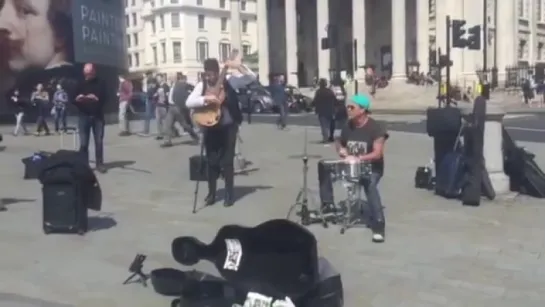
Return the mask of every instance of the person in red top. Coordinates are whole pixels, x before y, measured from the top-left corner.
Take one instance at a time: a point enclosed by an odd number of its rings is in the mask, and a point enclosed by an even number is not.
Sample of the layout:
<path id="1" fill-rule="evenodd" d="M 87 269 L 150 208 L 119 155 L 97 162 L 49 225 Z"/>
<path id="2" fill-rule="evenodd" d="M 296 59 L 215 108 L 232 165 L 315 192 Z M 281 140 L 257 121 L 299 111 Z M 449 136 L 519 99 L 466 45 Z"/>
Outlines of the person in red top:
<path id="1" fill-rule="evenodd" d="M 123 77 L 119 77 L 119 88 L 118 92 L 119 104 L 119 109 L 118 113 L 119 125 L 120 132 L 119 133 L 120 136 L 126 136 L 130 135 L 130 129 L 128 117 L 128 112 L 130 107 L 130 103 L 133 93 L 133 86 L 131 81 L 127 80 Z"/>

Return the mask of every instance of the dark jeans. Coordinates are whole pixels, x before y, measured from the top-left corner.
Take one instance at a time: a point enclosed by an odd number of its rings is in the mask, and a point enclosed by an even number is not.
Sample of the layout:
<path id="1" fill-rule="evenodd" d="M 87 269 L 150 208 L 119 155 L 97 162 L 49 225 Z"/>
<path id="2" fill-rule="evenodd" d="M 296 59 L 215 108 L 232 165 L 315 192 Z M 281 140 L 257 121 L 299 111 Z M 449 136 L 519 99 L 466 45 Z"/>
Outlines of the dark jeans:
<path id="1" fill-rule="evenodd" d="M 46 134 L 49 134 L 50 132 L 49 128 L 47 124 L 46 118 L 49 113 L 47 109 L 48 108 L 40 108 L 40 106 L 38 110 L 37 125 L 37 131 L 39 134 L 42 130 L 46 132 Z"/>
<path id="2" fill-rule="evenodd" d="M 285 103 L 283 103 L 278 106 L 279 108 L 279 115 L 276 123 L 278 127 L 285 128 L 287 125 L 288 107 L 289 106 Z"/>
<path id="3" fill-rule="evenodd" d="M 102 118 L 91 116 L 80 116 L 78 122 L 78 126 L 80 141 L 80 151 L 86 158 L 89 162 L 89 145 L 91 132 L 93 135 L 95 151 L 95 157 L 96 165 L 99 166 L 104 164 L 103 149 L 103 143 L 105 123 L 104 119 Z"/>
<path id="4" fill-rule="evenodd" d="M 214 193 L 217 188 L 217 180 L 222 172 L 225 182 L 225 192 L 230 194 L 232 196 L 234 185 L 234 161 L 235 151 L 238 129 L 238 125 L 234 124 L 228 126 L 215 128 L 209 128 L 204 131 L 204 143 L 206 156 L 208 160 L 208 187 L 210 193 Z"/>
<path id="5" fill-rule="evenodd" d="M 60 125 L 62 122 L 62 130 L 66 131 L 67 127 L 67 119 L 66 108 L 60 107 L 56 107 L 55 110 L 55 118 L 54 116 L 55 124 L 55 130 L 57 133 L 60 129 Z"/>
<path id="6" fill-rule="evenodd" d="M 322 136 L 323 141 L 333 140 L 335 129 L 335 119 L 331 116 L 318 115 L 318 118 L 321 130 Z"/>
<path id="7" fill-rule="evenodd" d="M 382 173 L 372 173 L 370 177 L 360 181 L 360 183 L 363 188 L 366 195 L 369 210 L 370 226 L 371 230 L 380 232 L 384 231 L 385 225 L 385 217 L 380 195 L 378 188 L 378 184 L 382 176 Z M 326 164 L 322 161 L 318 161 L 318 174 L 320 199 L 322 204 L 334 204 L 333 183 L 331 175 L 333 170 Z"/>

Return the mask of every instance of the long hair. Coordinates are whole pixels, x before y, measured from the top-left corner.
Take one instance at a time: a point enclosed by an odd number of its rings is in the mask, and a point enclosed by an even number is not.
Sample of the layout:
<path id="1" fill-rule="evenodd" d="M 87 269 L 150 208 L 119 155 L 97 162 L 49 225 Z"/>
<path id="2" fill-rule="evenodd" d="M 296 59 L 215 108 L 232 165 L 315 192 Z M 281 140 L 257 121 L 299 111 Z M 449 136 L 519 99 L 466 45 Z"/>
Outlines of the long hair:
<path id="1" fill-rule="evenodd" d="M 220 66 L 218 60 L 214 58 L 210 58 L 205 60 L 203 65 L 205 71 L 209 71 L 219 73 L 220 69 Z"/>
<path id="2" fill-rule="evenodd" d="M 70 62 L 74 61 L 73 32 L 73 27 L 71 13 L 72 0 L 50 0 L 47 16 L 53 30 L 55 37 L 55 46 L 56 50 L 62 49 L 66 57 L 66 61 Z"/>

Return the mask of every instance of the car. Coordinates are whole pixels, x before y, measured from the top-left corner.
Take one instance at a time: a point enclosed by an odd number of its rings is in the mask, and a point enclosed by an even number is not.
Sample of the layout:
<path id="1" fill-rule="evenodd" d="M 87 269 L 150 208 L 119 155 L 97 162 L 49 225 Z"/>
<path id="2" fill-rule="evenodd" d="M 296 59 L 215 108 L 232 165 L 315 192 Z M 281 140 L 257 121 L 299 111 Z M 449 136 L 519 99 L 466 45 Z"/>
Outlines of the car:
<path id="1" fill-rule="evenodd" d="M 307 112 L 311 112 L 313 108 L 312 107 L 312 99 L 302 94 L 300 90 L 293 86 L 289 85 L 285 88 L 288 96 L 288 101 L 289 111 L 293 113 Z"/>
<path id="2" fill-rule="evenodd" d="M 272 97 L 269 91 L 263 86 L 259 82 L 255 82 L 247 86 L 246 93 L 249 98 L 242 106 L 243 111 L 248 111 L 248 109 L 251 109 L 252 113 L 269 113 L 273 112 L 273 108 L 274 104 Z"/>

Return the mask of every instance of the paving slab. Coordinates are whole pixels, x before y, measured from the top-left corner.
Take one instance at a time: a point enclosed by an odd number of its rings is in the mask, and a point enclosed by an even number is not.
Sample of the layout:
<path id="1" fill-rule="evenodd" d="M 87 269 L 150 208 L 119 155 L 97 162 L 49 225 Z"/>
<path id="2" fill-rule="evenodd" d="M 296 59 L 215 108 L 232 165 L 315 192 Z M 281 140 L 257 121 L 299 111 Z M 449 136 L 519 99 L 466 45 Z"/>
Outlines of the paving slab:
<path id="1" fill-rule="evenodd" d="M 214 206 L 191 213 L 194 183 L 188 181 L 188 157 L 199 152 L 198 147 L 186 145 L 161 150 L 157 141 L 147 138 L 115 136 L 115 126 L 106 127 L 106 161 L 115 166 L 106 174 L 98 176 L 104 194 L 103 213 L 91 213 L 90 232 L 86 235 L 43 235 L 41 227 L 41 204 L 40 187 L 37 181 L 22 181 L 22 158 L 37 150 L 56 150 L 59 146 L 59 137 L 6 137 L 0 161 L 0 194 L 9 211 L 0 212 L 0 306 L 82 306 L 169 306 L 170 300 L 136 284 L 123 286 L 122 282 L 128 275 L 128 266 L 137 252 L 146 254 L 145 271 L 164 266 L 185 269 L 174 261 L 170 254 L 170 243 L 176 236 L 193 235 L 206 242 L 212 239 L 219 227 L 228 223 L 255 225 L 268 219 L 285 217 L 302 182 L 301 159 L 293 157 L 301 153 L 305 131 L 309 134 L 309 155 L 334 159 L 333 149 L 313 142 L 320 137 L 316 128 L 291 127 L 289 131 L 278 131 L 273 125 L 255 124 L 242 127 L 243 152 L 253 163 L 255 170 L 236 178 L 240 198 L 232 209 Z M 426 135 L 393 132 L 386 148 L 386 173 L 380 184 L 387 217 L 387 241 L 383 244 L 372 244 L 369 230 L 362 228 L 349 229 L 343 236 L 335 225 L 325 229 L 318 225 L 309 227 L 318 239 L 320 252 L 342 273 L 347 307 L 364 306 L 390 307 L 395 306 L 542 306 L 545 299 L 545 239 L 545 206 L 543 201 L 520 196 L 505 202 L 485 202 L 478 208 L 463 207 L 459 202 L 441 199 L 426 191 L 413 189 L 414 168 L 428 162 L 433 145 Z M 312 189 L 317 187 L 316 159 L 312 159 L 309 177 Z M 526 146 L 543 160 L 544 145 L 531 143 Z M 210 264 L 200 263 L 195 267 L 206 272 L 216 273 Z"/>

